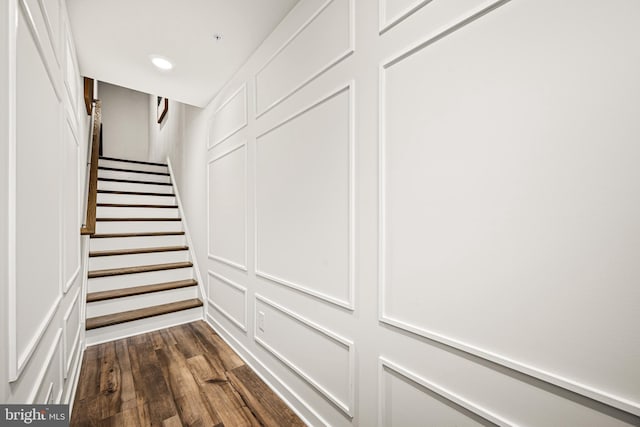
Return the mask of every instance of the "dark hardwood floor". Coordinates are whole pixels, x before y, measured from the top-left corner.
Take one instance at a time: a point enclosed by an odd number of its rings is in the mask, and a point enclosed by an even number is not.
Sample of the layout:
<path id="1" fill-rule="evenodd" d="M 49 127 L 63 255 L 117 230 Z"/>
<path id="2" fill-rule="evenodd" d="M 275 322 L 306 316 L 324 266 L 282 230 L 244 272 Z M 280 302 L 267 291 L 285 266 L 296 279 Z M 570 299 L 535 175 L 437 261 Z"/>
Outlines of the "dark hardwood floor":
<path id="1" fill-rule="evenodd" d="M 304 426 L 303 422 L 283 403 L 204 321 L 187 324 L 86 348 L 71 419 L 71 426 L 156 426 L 160 427 L 189 426 L 215 427 L 258 426 Z"/>

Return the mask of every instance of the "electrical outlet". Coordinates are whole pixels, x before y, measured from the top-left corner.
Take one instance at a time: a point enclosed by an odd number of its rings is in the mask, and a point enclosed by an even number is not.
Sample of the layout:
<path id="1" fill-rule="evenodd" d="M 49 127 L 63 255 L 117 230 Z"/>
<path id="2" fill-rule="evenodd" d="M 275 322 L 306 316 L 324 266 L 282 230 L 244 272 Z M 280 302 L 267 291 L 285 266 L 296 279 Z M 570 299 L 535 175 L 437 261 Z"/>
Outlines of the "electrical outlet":
<path id="1" fill-rule="evenodd" d="M 263 332 L 264 332 L 265 322 L 265 316 L 264 312 L 259 311 L 258 314 L 257 322 L 258 324 L 258 329 Z"/>

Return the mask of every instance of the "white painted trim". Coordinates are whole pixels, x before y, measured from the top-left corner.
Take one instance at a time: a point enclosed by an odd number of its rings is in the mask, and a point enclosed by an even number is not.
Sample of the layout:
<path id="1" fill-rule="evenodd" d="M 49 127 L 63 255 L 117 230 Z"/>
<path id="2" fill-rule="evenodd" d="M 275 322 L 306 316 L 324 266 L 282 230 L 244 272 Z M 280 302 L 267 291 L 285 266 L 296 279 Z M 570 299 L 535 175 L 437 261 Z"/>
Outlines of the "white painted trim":
<path id="1" fill-rule="evenodd" d="M 353 341 L 349 340 L 330 330 L 258 294 L 254 295 L 256 302 L 254 311 L 257 311 L 257 302 L 259 301 L 281 312 L 297 322 L 326 336 L 326 337 L 347 349 L 349 356 L 349 397 L 346 403 L 339 399 L 321 385 L 307 373 L 268 344 L 263 340 L 257 336 L 257 325 L 254 324 L 254 340 L 272 354 L 315 389 L 338 408 L 345 414 L 352 418 L 354 417 L 355 387 L 354 373 L 355 371 L 355 354 Z M 254 312 L 254 322 L 257 322 L 257 317 Z"/>
<path id="2" fill-rule="evenodd" d="M 80 341 L 81 329 L 82 323 L 80 319 L 80 314 L 81 310 L 78 306 L 78 326 L 75 335 L 70 354 L 67 354 L 67 347 L 69 335 L 67 329 L 67 322 L 69 319 L 74 308 L 79 303 L 79 295 L 82 293 L 80 288 L 78 288 L 69 307 L 63 317 L 63 349 L 64 371 L 63 378 L 67 380 L 73 357 L 77 350 L 77 346 Z"/>
<path id="3" fill-rule="evenodd" d="M 379 12 L 379 35 L 383 34 L 403 21 L 418 11 L 423 7 L 432 2 L 434 0 L 417 0 L 395 16 L 387 19 L 386 10 L 386 0 L 378 0 Z"/>
<path id="4" fill-rule="evenodd" d="M 256 136 L 256 153 L 254 157 L 254 201 L 253 205 L 254 215 L 254 247 L 255 275 L 291 288 L 351 311 L 355 311 L 355 186 L 355 130 L 356 126 L 355 119 L 355 81 L 351 81 L 340 86 L 310 105 L 293 114 L 269 129 Z M 349 91 L 349 172 L 349 224 L 348 237 L 349 243 L 348 268 L 349 272 L 348 285 L 349 299 L 346 301 L 309 288 L 303 285 L 261 270 L 259 266 L 258 245 L 258 217 L 257 194 L 257 162 L 258 158 L 257 149 L 258 140 L 262 137 L 294 120 L 346 91 Z"/>
<path id="5" fill-rule="evenodd" d="M 510 2 L 510 0 L 490 0 L 452 23 L 438 30 L 411 47 L 405 49 L 382 62 L 379 67 L 379 192 L 379 228 L 378 257 L 379 261 L 378 280 L 378 320 L 383 323 L 442 344 L 535 378 L 542 381 L 635 415 L 640 417 L 640 403 L 611 393 L 563 376 L 499 354 L 490 350 L 473 345 L 460 340 L 410 323 L 390 316 L 385 312 L 386 294 L 386 273 L 385 269 L 386 253 L 386 101 L 385 72 L 391 67 L 443 38 L 502 6 Z"/>
<path id="6" fill-rule="evenodd" d="M 206 320 L 207 323 L 222 339 L 252 370 L 284 403 L 307 425 L 311 426 L 317 424 L 309 422 L 307 418 L 300 412 L 280 390 L 271 384 L 275 382 L 295 399 L 323 425 L 328 426 L 331 424 L 326 421 L 304 400 L 283 381 L 270 369 L 219 323 L 214 317 L 208 314 Z"/>
<path id="7" fill-rule="evenodd" d="M 233 288 L 237 289 L 243 293 L 244 315 L 244 319 L 241 321 L 237 319 L 225 310 L 212 299 L 209 293 L 207 295 L 207 301 L 218 311 L 240 329 L 246 333 L 247 331 L 247 323 L 248 303 L 247 288 L 236 283 L 208 269 L 209 278 L 214 277 Z M 209 280 L 208 283 L 208 291 L 210 291 L 211 280 Z"/>
<path id="8" fill-rule="evenodd" d="M 58 50 L 59 48 L 54 38 L 53 29 L 52 29 L 50 16 L 46 7 L 46 0 L 38 0 L 38 4 L 45 23 L 45 25 L 52 50 L 55 59 L 59 68 L 61 68 L 61 63 Z M 60 0 L 57 0 L 60 8 Z"/>
<path id="9" fill-rule="evenodd" d="M 54 382 L 50 382 L 50 384 L 48 388 L 47 393 L 43 402 L 41 403 L 45 404 L 49 404 L 50 403 L 50 399 L 53 393 L 53 390 Z"/>
<path id="10" fill-rule="evenodd" d="M 63 43 L 65 59 L 64 64 L 65 64 L 63 76 L 63 82 L 66 89 L 67 98 L 71 107 L 71 111 L 74 118 L 74 120 L 77 116 L 77 106 L 76 99 L 73 95 L 71 85 L 75 83 L 67 81 L 67 74 L 71 66 L 72 72 L 75 77 L 77 75 L 76 70 L 73 63 L 68 65 L 67 56 L 67 51 L 72 52 L 71 42 L 69 40 L 70 34 L 65 31 L 64 38 L 64 43 Z M 76 85 L 76 97 L 78 94 L 78 89 Z M 73 55 L 71 52 L 71 58 L 73 62 Z"/>
<path id="11" fill-rule="evenodd" d="M 90 238 L 87 234 L 81 237 L 81 246 L 80 251 L 83 252 L 82 257 L 84 262 L 81 263 L 82 267 L 82 280 L 81 315 L 81 325 L 84 329 L 84 327 L 86 316 L 86 298 L 88 287 L 88 268 L 89 260 L 90 242 Z"/>
<path id="12" fill-rule="evenodd" d="M 379 68 L 385 70 L 421 50 L 433 44 L 456 31 L 468 25 L 491 12 L 510 2 L 512 0 L 486 0 L 480 5 L 475 7 L 423 37 L 417 42 L 407 47 L 402 48 L 400 51 L 393 54 L 388 58 L 382 61 Z M 379 108 L 384 107 L 379 104 Z"/>
<path id="13" fill-rule="evenodd" d="M 55 161 L 57 166 L 58 179 L 56 191 L 57 195 L 56 199 L 58 212 L 58 275 L 58 284 L 60 293 L 63 297 L 66 293 L 65 289 L 67 279 L 65 276 L 66 248 L 67 242 L 65 234 L 65 222 L 64 207 L 65 203 L 63 191 L 64 187 L 65 163 L 66 165 L 65 156 L 67 147 L 64 136 L 64 114 L 59 107 L 57 112 L 58 118 L 57 124 L 58 128 L 58 146 L 56 152 L 58 157 Z"/>
<path id="14" fill-rule="evenodd" d="M 67 108 L 64 108 L 65 116 L 67 122 L 71 130 L 72 134 L 72 135 L 77 146 L 79 146 L 78 127 L 77 118 L 72 116 L 69 112 Z"/>
<path id="15" fill-rule="evenodd" d="M 640 404 L 630 400 L 562 376 L 522 362 L 473 345 L 457 339 L 416 326 L 400 320 L 386 316 L 379 318 L 379 321 L 394 327 L 431 340 L 474 356 L 527 375 L 539 380 L 583 396 L 635 415 L 640 416 Z"/>
<path id="16" fill-rule="evenodd" d="M 189 249 L 191 260 L 197 281 L 198 281 L 198 288 L 201 294 L 203 301 L 206 295 L 203 283 L 194 248 L 189 229 L 187 225 L 186 217 L 183 208 L 175 176 L 169 156 L 167 156 L 167 167 L 170 174 L 174 195 L 178 207 L 182 225 L 184 229 L 186 241 Z M 202 319 L 207 308 L 205 308 L 206 304 L 203 304 L 203 310 Z"/>
<path id="17" fill-rule="evenodd" d="M 59 102 L 62 101 L 62 95 L 57 83 L 55 75 L 47 58 L 45 52 L 41 37 L 38 31 L 30 9 L 25 0 L 18 0 L 28 27 L 35 45 L 50 81 L 51 85 L 55 92 Z"/>
<path id="18" fill-rule="evenodd" d="M 59 307 L 62 300 L 62 295 L 59 293 L 54 302 L 50 307 L 39 326 L 36 333 L 29 341 L 24 351 L 20 354 L 16 354 L 17 366 L 17 373 L 16 380 L 20 376 L 24 368 L 28 363 L 33 355 L 38 345 L 41 341 L 44 335 L 52 321 Z M 11 331 L 16 337 L 16 347 L 10 348 L 9 353 L 18 353 L 17 344 L 17 330 Z M 14 325 L 17 325 L 17 320 L 14 320 Z"/>
<path id="19" fill-rule="evenodd" d="M 207 254 L 208 258 L 228 265 L 245 272 L 248 271 L 247 263 L 248 253 L 248 171 L 248 146 L 246 140 L 234 147 L 233 147 L 207 161 L 207 222 Z M 244 264 L 239 263 L 218 255 L 211 253 L 211 243 L 210 239 L 211 231 L 211 218 L 210 203 L 211 199 L 210 188 L 210 165 L 241 148 L 245 148 L 244 159 L 244 171 L 245 183 L 244 187 L 245 199 L 244 238 Z"/>
<path id="20" fill-rule="evenodd" d="M 64 402 L 69 405 L 69 417 L 71 415 L 75 401 L 75 396 L 80 376 L 80 372 L 84 358 L 85 343 L 86 342 L 82 341 L 79 346 L 79 355 L 76 359 L 75 368 L 74 366 L 72 379 L 71 381 L 67 380 L 66 385 L 72 384 L 67 389 L 67 390 Z"/>
<path id="21" fill-rule="evenodd" d="M 209 259 L 217 261 L 235 268 L 246 273 L 249 269 L 245 266 L 222 257 L 210 254 L 207 255 Z"/>
<path id="22" fill-rule="evenodd" d="M 54 400 L 54 404 L 61 404 L 61 400 L 63 395 L 63 387 L 60 387 L 58 394 L 55 401 Z"/>
<path id="23" fill-rule="evenodd" d="M 66 294 L 73 284 L 77 278 L 80 272 L 81 268 L 80 262 L 78 262 L 78 265 L 75 271 L 72 275 L 70 279 L 65 283 L 63 291 Z M 65 250 L 65 254 L 66 256 L 66 252 Z"/>
<path id="24" fill-rule="evenodd" d="M 241 130 L 245 128 L 248 124 L 248 102 L 247 85 L 245 81 L 241 86 L 220 105 L 215 111 L 212 118 L 210 119 L 209 123 L 207 147 L 210 150 L 222 143 Z M 215 119 L 219 112 L 231 102 L 242 90 L 244 93 L 244 120 L 238 127 L 230 131 L 218 140 L 212 143 L 210 142 L 211 133 L 211 129 L 214 125 Z"/>
<path id="25" fill-rule="evenodd" d="M 17 0 L 9 0 L 7 10 L 9 19 L 7 23 L 8 49 L 8 62 L 7 66 L 8 80 L 8 143 L 7 178 L 8 187 L 7 222 L 7 262 L 8 302 L 7 306 L 8 338 L 7 349 L 9 365 L 8 370 L 9 382 L 17 381 L 21 373 L 18 361 L 17 348 L 17 259 L 16 255 L 17 247 L 16 235 L 17 213 L 17 163 L 16 153 L 17 149 L 16 130 L 16 85 L 17 63 L 17 34 L 19 21 Z"/>
<path id="26" fill-rule="evenodd" d="M 45 378 L 45 376 L 50 367 L 53 358 L 59 349 L 59 346 L 61 342 L 62 332 L 62 328 L 58 328 L 55 337 L 51 346 L 46 355 L 45 360 L 38 374 L 37 380 L 33 383 L 37 385 L 34 387 L 26 400 L 30 404 L 34 404 L 38 392 L 41 388 Z"/>
<path id="27" fill-rule="evenodd" d="M 507 420 L 502 417 L 439 385 L 433 382 L 423 378 L 412 372 L 394 363 L 383 357 L 379 357 L 378 363 L 379 367 L 378 376 L 378 395 L 379 403 L 378 426 L 384 426 L 384 421 L 386 413 L 386 399 L 384 383 L 384 374 L 386 369 L 394 372 L 402 377 L 408 382 L 412 383 L 425 390 L 430 391 L 451 402 L 456 406 L 460 407 L 498 426 L 505 427 L 517 426 L 516 424 Z"/>
<path id="28" fill-rule="evenodd" d="M 275 59 L 281 53 L 335 0 L 327 0 L 308 20 L 304 22 L 266 62 L 254 75 L 254 94 L 256 119 L 260 117 L 286 100 L 320 76 L 333 67 L 351 55 L 355 50 L 355 7 L 354 0 L 349 0 L 349 46 L 346 51 L 342 52 L 335 58 L 318 70 L 296 87 L 286 94 L 277 99 L 269 105 L 262 111 L 258 111 L 258 78 L 260 73 L 270 65 Z"/>

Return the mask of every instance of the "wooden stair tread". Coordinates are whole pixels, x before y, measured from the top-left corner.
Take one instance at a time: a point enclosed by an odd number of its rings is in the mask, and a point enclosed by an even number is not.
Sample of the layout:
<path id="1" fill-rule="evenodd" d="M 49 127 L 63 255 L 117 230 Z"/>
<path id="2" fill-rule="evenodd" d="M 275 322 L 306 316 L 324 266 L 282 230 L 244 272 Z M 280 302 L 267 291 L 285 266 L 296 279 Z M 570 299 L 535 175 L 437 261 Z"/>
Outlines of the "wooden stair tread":
<path id="1" fill-rule="evenodd" d="M 133 310 L 90 318 L 86 319 L 86 330 L 109 326 L 131 321 L 143 319 L 156 316 L 199 307 L 203 305 L 201 299 L 192 299 L 180 301 Z"/>
<path id="2" fill-rule="evenodd" d="M 160 283 L 112 290 L 106 291 L 88 293 L 86 299 L 87 303 L 113 299 L 117 298 L 126 297 L 144 294 L 187 287 L 196 286 L 198 282 L 194 279 L 186 279 L 188 280 L 183 280 Z"/>
<path id="3" fill-rule="evenodd" d="M 179 235 L 183 235 L 186 233 L 183 231 L 167 231 L 165 232 L 144 232 L 122 233 L 113 233 L 95 234 L 90 237 L 93 238 L 115 238 L 138 237 L 147 237 L 164 236 Z"/>
<path id="4" fill-rule="evenodd" d="M 166 168 L 167 164 L 165 163 L 159 163 L 143 161 L 124 159 L 110 157 L 104 156 L 102 156 L 98 158 L 104 160 L 119 161 L 131 163 L 148 165 L 159 166 L 165 166 Z"/>
<path id="5" fill-rule="evenodd" d="M 157 217 L 134 217 L 128 218 L 104 217 L 102 218 L 96 218 L 96 221 L 109 222 L 130 222 L 135 221 L 133 222 L 165 221 L 181 221 L 181 218 L 171 217 L 167 218 Z"/>
<path id="6" fill-rule="evenodd" d="M 109 190 L 105 190 L 97 189 L 97 193 L 111 194 L 128 195 L 137 195 L 152 196 L 171 197 L 175 197 L 175 194 L 171 193 L 144 192 L 132 191 Z"/>
<path id="7" fill-rule="evenodd" d="M 177 205 L 173 205 L 151 204 L 134 204 L 112 203 L 97 203 L 96 206 L 99 207 L 121 207 L 126 208 L 124 207 L 137 208 L 168 208 L 177 209 L 178 207 Z"/>
<path id="8" fill-rule="evenodd" d="M 170 183 L 156 182 L 151 181 L 133 180 L 128 179 L 108 178 L 104 178 L 98 177 L 98 181 L 119 182 L 123 183 L 144 184 L 160 185 L 167 186 L 171 186 L 174 184 Z"/>
<path id="9" fill-rule="evenodd" d="M 141 254 L 161 252 L 166 252 L 181 251 L 188 250 L 188 246 L 183 245 L 181 246 L 175 246 L 153 247 L 146 248 L 124 249 L 112 250 L 98 251 L 94 251 L 89 253 L 89 257 L 98 257 L 109 256 L 124 255 Z"/>
<path id="10" fill-rule="evenodd" d="M 147 272 L 175 269 L 192 267 L 194 265 L 190 262 L 178 262 L 174 263 L 170 263 L 147 265 L 120 268 L 97 270 L 88 271 L 88 278 L 106 277 L 119 275 L 140 273 Z"/>
<path id="11" fill-rule="evenodd" d="M 170 176 L 170 174 L 169 173 L 161 172 L 149 171 L 130 169 L 118 168 L 103 166 L 98 166 L 99 171 L 100 170 L 104 170 L 120 172 L 135 173 L 148 174 L 153 175 L 166 176 Z"/>

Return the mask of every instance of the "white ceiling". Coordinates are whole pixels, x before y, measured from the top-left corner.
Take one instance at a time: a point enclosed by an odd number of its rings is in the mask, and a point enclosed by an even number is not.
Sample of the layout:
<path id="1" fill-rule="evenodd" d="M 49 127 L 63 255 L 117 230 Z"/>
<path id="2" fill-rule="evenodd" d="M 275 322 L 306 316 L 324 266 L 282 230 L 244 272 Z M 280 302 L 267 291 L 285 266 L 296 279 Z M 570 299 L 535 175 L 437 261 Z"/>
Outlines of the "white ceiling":
<path id="1" fill-rule="evenodd" d="M 106 82 L 165 97 L 203 108 L 241 66 L 299 0 L 68 0 L 68 7 L 82 75 Z M 153 53 L 170 59 L 174 66 L 172 70 L 162 72 L 152 65 L 149 58 Z M 222 41 L 216 41 L 213 34 L 222 34 Z"/>

